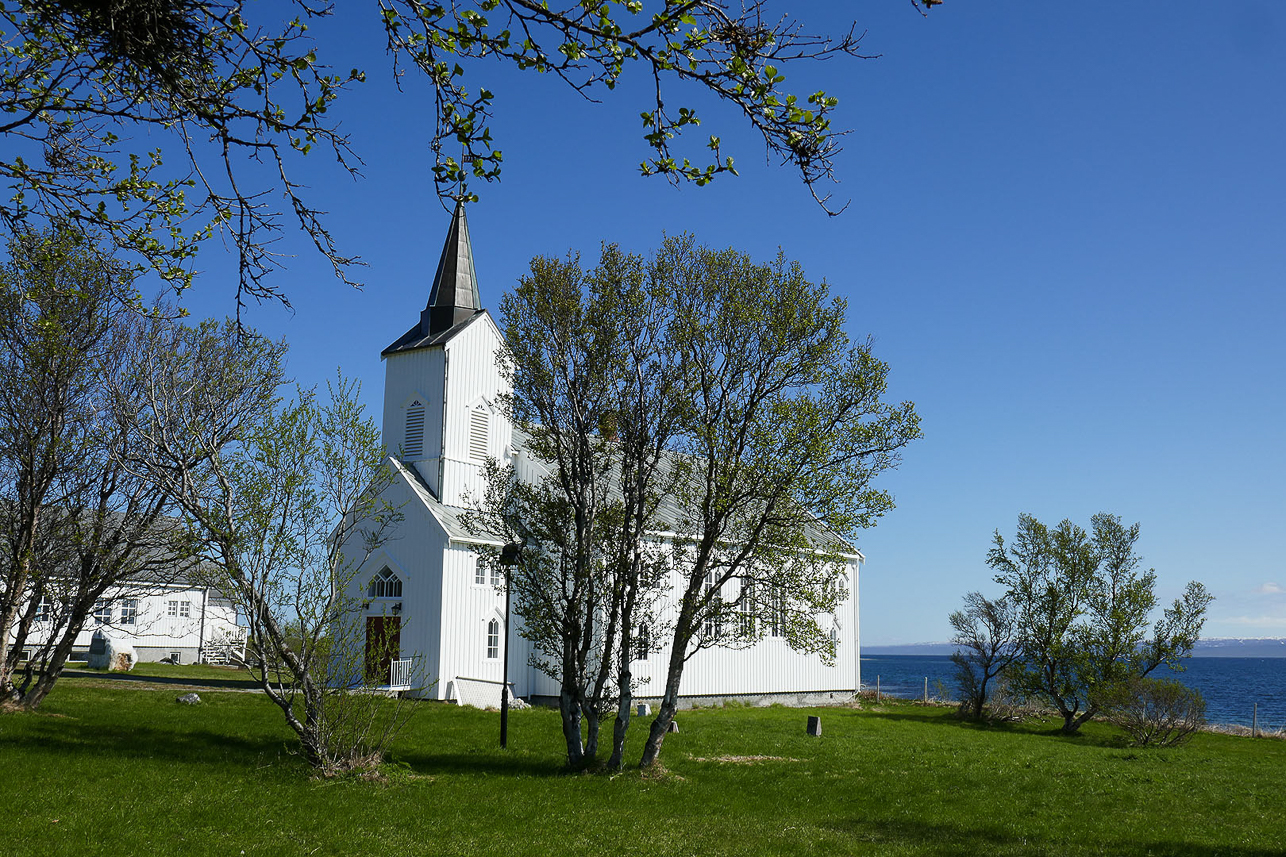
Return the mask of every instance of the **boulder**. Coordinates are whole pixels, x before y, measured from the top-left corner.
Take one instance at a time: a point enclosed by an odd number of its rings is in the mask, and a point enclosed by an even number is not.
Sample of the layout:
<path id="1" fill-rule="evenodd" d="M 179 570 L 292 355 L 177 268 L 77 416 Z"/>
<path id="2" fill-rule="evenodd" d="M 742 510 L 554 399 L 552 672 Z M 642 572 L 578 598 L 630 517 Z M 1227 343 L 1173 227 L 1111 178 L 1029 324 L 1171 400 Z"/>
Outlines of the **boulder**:
<path id="1" fill-rule="evenodd" d="M 107 661 L 106 668 L 110 671 L 130 671 L 137 662 L 137 656 L 134 648 L 129 641 L 109 637 L 107 639 Z"/>
<path id="2" fill-rule="evenodd" d="M 91 639 L 87 664 L 92 669 L 106 669 L 110 671 L 130 671 L 137 662 L 136 653 L 131 643 L 111 637 L 101 629 L 95 631 Z"/>
<path id="3" fill-rule="evenodd" d="M 193 691 L 175 698 L 177 703 L 188 705 L 195 705 L 201 702 L 199 695 Z"/>
<path id="4" fill-rule="evenodd" d="M 107 665 L 107 657 L 106 653 L 107 635 L 103 630 L 95 630 L 92 636 L 87 659 L 87 666 L 92 669 L 104 669 Z"/>

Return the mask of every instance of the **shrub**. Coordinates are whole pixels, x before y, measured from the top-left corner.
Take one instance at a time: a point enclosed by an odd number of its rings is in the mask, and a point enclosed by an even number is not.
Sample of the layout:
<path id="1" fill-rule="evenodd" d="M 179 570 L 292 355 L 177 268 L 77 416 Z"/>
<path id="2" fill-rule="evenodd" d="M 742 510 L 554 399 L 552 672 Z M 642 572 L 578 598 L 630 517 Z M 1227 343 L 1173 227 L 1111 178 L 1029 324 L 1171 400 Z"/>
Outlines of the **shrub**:
<path id="1" fill-rule="evenodd" d="M 1200 692 L 1174 680 L 1137 678 L 1115 685 L 1102 696 L 1099 705 L 1106 718 L 1126 732 L 1135 746 L 1177 746 L 1187 741 L 1205 721 L 1205 702 Z"/>

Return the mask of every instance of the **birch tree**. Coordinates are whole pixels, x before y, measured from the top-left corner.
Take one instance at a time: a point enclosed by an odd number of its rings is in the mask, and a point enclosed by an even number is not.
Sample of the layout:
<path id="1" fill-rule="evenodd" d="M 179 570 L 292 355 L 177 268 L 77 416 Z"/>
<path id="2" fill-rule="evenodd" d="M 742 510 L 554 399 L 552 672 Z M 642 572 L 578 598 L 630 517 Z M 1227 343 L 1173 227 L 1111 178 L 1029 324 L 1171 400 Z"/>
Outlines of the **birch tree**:
<path id="1" fill-rule="evenodd" d="M 888 367 L 874 356 L 870 343 L 852 344 L 843 329 L 847 307 L 843 299 L 830 299 L 826 285 L 808 282 L 801 267 L 780 255 L 772 262 L 760 265 L 736 250 L 712 251 L 683 236 L 666 240 L 660 253 L 675 299 L 667 346 L 681 356 L 687 408 L 676 449 L 690 465 L 690 474 L 675 486 L 680 519 L 673 523 L 673 578 L 678 604 L 663 695 L 643 749 L 641 765 L 655 765 L 678 704 L 684 667 L 697 650 L 711 646 L 753 642 L 770 628 L 798 650 L 833 658 L 835 643 L 821 617 L 832 613 L 847 593 L 845 543 L 836 536 L 851 537 L 893 507 L 892 495 L 870 484 L 876 476 L 899 463 L 902 449 L 921 433 L 912 403 L 885 403 Z"/>
<path id="2" fill-rule="evenodd" d="M 978 592 L 971 592 L 965 596 L 963 609 L 951 613 L 948 618 L 954 632 L 951 642 L 958 648 L 951 656 L 961 694 L 961 710 L 975 720 L 981 719 L 995 680 L 1002 676 L 1018 657 L 1014 606 L 1005 598 L 989 599 Z"/>
<path id="3" fill-rule="evenodd" d="M 1052 529 L 1028 514 L 1020 515 L 1016 535 L 1008 544 L 997 530 L 987 561 L 1016 609 L 1020 668 L 1013 673 L 1023 691 L 1049 701 L 1063 718 L 1062 732 L 1072 734 L 1100 711 L 1103 699 L 1123 683 L 1145 677 L 1162 664 L 1179 670 L 1199 638 L 1208 605 L 1213 599 L 1201 583 L 1193 581 L 1153 624 L 1151 618 L 1158 604 L 1155 593 L 1156 573 L 1151 569 L 1140 571 L 1142 559 L 1135 550 L 1140 525 L 1125 526 L 1118 516 L 1100 512 L 1093 517 L 1091 533 L 1066 519 Z"/>
<path id="4" fill-rule="evenodd" d="M 351 695 L 350 689 L 381 683 L 364 671 L 365 647 L 355 618 L 361 609 L 350 588 L 355 573 L 384 540 L 400 514 L 378 499 L 389 478 L 377 429 L 358 405 L 356 384 L 341 379 L 329 385 L 325 400 L 306 389 L 284 404 L 277 397 L 285 346 L 228 323 L 205 322 L 197 327 L 157 326 L 139 344 L 145 375 L 152 380 L 145 405 L 133 416 L 144 441 L 135 466 L 163 488 L 187 517 L 193 550 L 210 571 L 212 581 L 235 602 L 248 623 L 248 665 L 267 698 L 278 707 L 299 741 L 304 760 L 327 775 L 373 769 L 404 720 L 407 710 L 371 695 Z"/>
<path id="5" fill-rule="evenodd" d="M 59 678 L 77 637 L 94 611 L 124 585 L 145 592 L 144 577 L 155 587 L 183 575 L 186 564 L 181 537 L 165 513 L 173 509 L 164 493 L 123 466 L 138 436 L 118 419 L 122 402 L 136 401 L 141 388 L 112 382 L 132 375 L 133 337 L 146 321 L 136 306 L 130 274 L 82 232 L 67 228 L 49 233 L 21 233 L 10 244 L 10 258 L 0 275 L 0 537 L 5 549 L 0 564 L 0 638 L 13 645 L 0 664 L 0 693 L 8 704 L 36 709 Z M 31 655 L 18 673 L 22 652 Z"/>
<path id="6" fill-rule="evenodd" d="M 660 589 L 662 563 L 645 544 L 676 468 L 666 466 L 666 450 L 678 423 L 677 362 L 666 348 L 664 332 L 671 304 L 664 277 L 645 259 L 605 244 L 597 267 L 586 271 L 577 259 L 533 259 L 532 272 L 502 304 L 506 346 L 503 357 L 514 391 L 505 404 L 529 436 L 526 452 L 536 463 L 534 481 L 522 482 L 512 468 L 491 468 L 487 496 L 471 517 L 472 525 L 505 541 L 519 540 L 526 546 L 518 565 L 501 569 L 514 593 L 526 635 L 541 653 L 536 665 L 560 681 L 560 706 L 570 765 L 581 767 L 598 756 L 601 722 L 615 710 L 609 766 L 620 767 L 635 684 L 631 666 L 636 654 L 636 635 Z M 483 548 L 483 561 L 496 566 L 499 552 Z"/>

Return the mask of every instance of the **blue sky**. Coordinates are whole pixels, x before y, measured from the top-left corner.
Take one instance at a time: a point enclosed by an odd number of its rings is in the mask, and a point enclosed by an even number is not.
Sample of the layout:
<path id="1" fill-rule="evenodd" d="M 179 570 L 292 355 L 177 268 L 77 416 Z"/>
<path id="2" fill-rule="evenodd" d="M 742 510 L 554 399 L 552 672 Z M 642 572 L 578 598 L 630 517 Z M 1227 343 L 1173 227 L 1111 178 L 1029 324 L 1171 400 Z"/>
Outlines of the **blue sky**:
<path id="1" fill-rule="evenodd" d="M 536 254 L 596 253 L 602 240 L 647 252 L 667 233 L 691 231 L 703 242 L 770 258 L 779 248 L 848 300 L 851 334 L 875 337 L 877 354 L 891 365 L 891 396 L 917 402 L 926 436 L 907 450 L 902 468 L 880 480 L 897 495 L 897 508 L 858 541 L 868 558 L 861 582 L 862 638 L 869 645 L 948 638 L 947 616 L 968 590 L 996 591 L 983 561 L 994 529 L 1010 535 L 1021 511 L 1052 522 L 1109 511 L 1142 524 L 1141 550 L 1168 602 L 1193 578 L 1215 592 L 1206 636 L 1286 636 L 1286 382 L 1286 296 L 1286 103 L 1286 10 L 1268 2 L 1135 4 L 948 1 L 924 18 L 902 0 L 790 5 L 809 30 L 838 32 L 855 19 L 873 60 L 834 61 L 787 74 L 802 94 L 822 87 L 841 99 L 835 124 L 853 129 L 837 162 L 836 200 L 853 200 L 843 216 L 828 219 L 789 171 L 769 162 L 732 112 L 676 88 L 669 100 L 702 108 L 701 136 L 720 134 L 742 173 L 698 190 L 641 178 L 640 111 L 647 108 L 647 80 L 635 75 L 594 105 L 544 79 L 483 63 L 470 74 L 497 93 L 494 132 L 506 162 L 501 183 L 483 187 L 469 217 L 484 304 L 494 307 Z M 296 308 L 253 307 L 249 322 L 291 343 L 290 369 L 300 383 L 321 383 L 339 367 L 364 383 L 364 396 L 378 416 L 383 374 L 378 352 L 419 318 L 449 218 L 432 193 L 427 90 L 412 78 L 396 93 L 374 15 L 345 5 L 342 19 L 314 25 L 323 61 L 367 69 L 369 82 L 334 108 L 365 162 L 362 181 L 352 182 L 320 155 L 309 159 L 307 177 L 342 248 L 365 259 L 362 292 L 346 289 L 295 235 L 278 246 L 293 257 L 280 277 Z M 186 304 L 196 316 L 233 311 L 231 267 L 220 246 L 210 246 Z"/>

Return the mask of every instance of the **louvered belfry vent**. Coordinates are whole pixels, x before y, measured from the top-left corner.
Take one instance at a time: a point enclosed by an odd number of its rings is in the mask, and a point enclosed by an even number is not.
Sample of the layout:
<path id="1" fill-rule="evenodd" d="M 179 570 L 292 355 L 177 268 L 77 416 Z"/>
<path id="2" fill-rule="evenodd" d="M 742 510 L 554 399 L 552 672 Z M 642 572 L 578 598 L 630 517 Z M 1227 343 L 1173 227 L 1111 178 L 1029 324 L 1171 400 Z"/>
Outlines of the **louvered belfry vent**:
<path id="1" fill-rule="evenodd" d="M 471 459 L 482 461 L 486 459 L 488 451 L 488 412 L 484 409 L 479 408 L 470 412 L 469 441 L 469 454 Z"/>
<path id="2" fill-rule="evenodd" d="M 412 461 L 422 455 L 423 449 L 425 405 L 417 400 L 407 409 L 405 440 L 403 447 L 404 455 Z"/>

